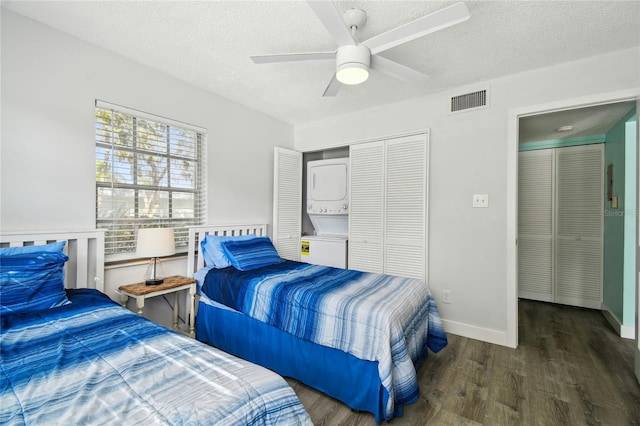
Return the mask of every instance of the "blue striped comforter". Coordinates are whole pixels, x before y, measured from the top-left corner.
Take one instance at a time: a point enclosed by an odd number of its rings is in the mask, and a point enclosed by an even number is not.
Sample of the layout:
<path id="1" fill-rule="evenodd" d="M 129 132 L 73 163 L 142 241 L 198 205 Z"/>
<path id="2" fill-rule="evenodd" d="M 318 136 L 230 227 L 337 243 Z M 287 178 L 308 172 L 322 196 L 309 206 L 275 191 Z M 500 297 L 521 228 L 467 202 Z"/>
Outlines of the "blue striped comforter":
<path id="1" fill-rule="evenodd" d="M 154 324 L 122 308 L 96 290 L 77 290 L 69 295 L 72 304 L 35 313 L 2 315 L 0 373 L 0 424 L 20 425 L 29 424 L 63 425 L 98 424 L 160 424 L 181 425 L 185 424 L 250 425 L 311 424 L 310 419 L 293 391 L 282 378 L 269 371 Z"/>
<path id="2" fill-rule="evenodd" d="M 305 340 L 342 350 L 364 360 L 377 361 L 381 382 L 390 395 L 385 412 L 386 418 L 391 418 L 396 404 L 401 406 L 415 402 L 419 395 L 415 364 L 431 350 L 436 352 L 446 346 L 447 340 L 435 303 L 425 282 L 417 279 L 348 270 L 288 261 L 243 273 L 231 267 L 209 271 L 200 290 L 204 296 L 235 309 Z"/>

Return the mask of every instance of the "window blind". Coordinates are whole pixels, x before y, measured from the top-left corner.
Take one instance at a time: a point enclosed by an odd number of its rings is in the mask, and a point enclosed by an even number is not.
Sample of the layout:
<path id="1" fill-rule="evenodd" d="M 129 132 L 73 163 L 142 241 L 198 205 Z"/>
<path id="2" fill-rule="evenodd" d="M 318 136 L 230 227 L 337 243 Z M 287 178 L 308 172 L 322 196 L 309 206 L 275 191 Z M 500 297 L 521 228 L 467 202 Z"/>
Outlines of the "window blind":
<path id="1" fill-rule="evenodd" d="M 176 251 L 186 252 L 189 226 L 204 224 L 206 216 L 206 142 L 206 129 L 96 100 L 95 117 L 96 189 L 96 227 L 106 229 L 105 242 L 105 253 L 110 260 L 133 258 L 135 254 L 137 229 L 154 227 L 174 228 L 176 241 Z"/>

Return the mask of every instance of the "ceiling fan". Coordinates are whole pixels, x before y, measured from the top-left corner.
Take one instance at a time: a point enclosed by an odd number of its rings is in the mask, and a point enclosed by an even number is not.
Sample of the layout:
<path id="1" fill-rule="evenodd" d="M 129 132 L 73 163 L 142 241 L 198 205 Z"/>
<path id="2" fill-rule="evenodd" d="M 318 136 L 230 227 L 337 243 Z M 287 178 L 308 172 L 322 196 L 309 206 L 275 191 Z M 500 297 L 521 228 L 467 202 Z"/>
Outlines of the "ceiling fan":
<path id="1" fill-rule="evenodd" d="M 359 9 L 349 9 L 342 18 L 332 2 L 327 0 L 307 0 L 307 2 L 322 22 L 338 46 L 337 50 L 329 52 L 313 52 L 258 55 L 249 57 L 257 64 L 315 60 L 336 60 L 336 72 L 323 93 L 324 97 L 336 96 L 343 84 L 353 85 L 364 82 L 368 77 L 370 68 L 387 74 L 402 80 L 420 84 L 427 80 L 428 76 L 398 63 L 377 55 L 378 53 L 434 32 L 468 20 L 470 16 L 465 4 L 460 2 L 378 35 L 360 43 L 355 40 L 356 31 L 366 23 L 366 13 Z"/>

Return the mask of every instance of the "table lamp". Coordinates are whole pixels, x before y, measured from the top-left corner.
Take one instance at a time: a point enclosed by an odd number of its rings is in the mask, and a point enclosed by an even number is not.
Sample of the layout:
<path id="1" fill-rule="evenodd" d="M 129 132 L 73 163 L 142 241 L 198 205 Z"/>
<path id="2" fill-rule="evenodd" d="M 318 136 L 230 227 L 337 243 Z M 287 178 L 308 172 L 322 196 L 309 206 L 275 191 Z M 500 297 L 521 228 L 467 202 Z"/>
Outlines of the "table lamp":
<path id="1" fill-rule="evenodd" d="M 158 285 L 163 283 L 164 276 L 159 258 L 163 256 L 169 256 L 175 254 L 174 230 L 170 228 L 144 228 L 138 230 L 136 252 L 137 257 L 149 257 L 150 261 L 145 274 L 145 285 Z"/>

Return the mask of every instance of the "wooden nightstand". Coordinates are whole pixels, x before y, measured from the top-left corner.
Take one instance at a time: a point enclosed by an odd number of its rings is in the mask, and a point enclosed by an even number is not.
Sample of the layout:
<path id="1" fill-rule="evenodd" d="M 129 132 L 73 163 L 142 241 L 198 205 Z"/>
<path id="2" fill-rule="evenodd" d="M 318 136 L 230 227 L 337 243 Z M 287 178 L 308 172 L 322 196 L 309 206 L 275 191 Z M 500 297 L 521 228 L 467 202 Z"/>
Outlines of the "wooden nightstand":
<path id="1" fill-rule="evenodd" d="M 189 319 L 189 336 L 193 338 L 195 337 L 194 327 L 195 323 L 195 306 L 196 280 L 181 276 L 171 276 L 164 279 L 164 283 L 157 285 L 147 285 L 143 282 L 120 286 L 119 290 L 121 293 L 121 305 L 126 308 L 127 302 L 129 297 L 135 298 L 138 310 L 137 313 L 142 315 L 145 301 L 145 299 L 154 297 L 170 293 L 175 293 L 175 299 L 173 309 L 173 328 L 178 331 L 178 293 L 183 290 L 188 290 L 188 294 L 190 306 Z"/>

